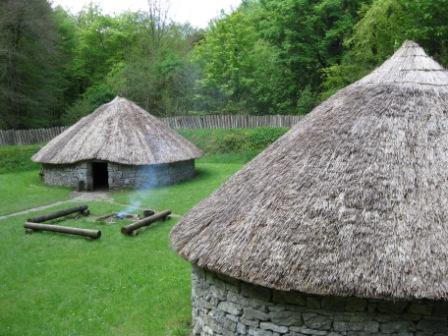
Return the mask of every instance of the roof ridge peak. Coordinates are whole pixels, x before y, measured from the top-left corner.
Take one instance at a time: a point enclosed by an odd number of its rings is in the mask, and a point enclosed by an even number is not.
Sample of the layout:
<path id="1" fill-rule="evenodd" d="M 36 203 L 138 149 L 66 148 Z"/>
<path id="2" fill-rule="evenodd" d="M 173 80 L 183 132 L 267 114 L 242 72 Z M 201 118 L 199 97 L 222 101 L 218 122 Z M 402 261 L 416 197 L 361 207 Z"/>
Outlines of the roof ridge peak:
<path id="1" fill-rule="evenodd" d="M 379 85 L 388 84 L 412 86 L 423 88 L 429 85 L 438 86 L 448 86 L 448 71 L 425 52 L 425 51 L 420 45 L 413 41 L 408 40 L 404 42 L 402 46 L 388 59 L 381 65 L 368 75 L 357 82 L 358 85 L 369 84 L 375 84 Z"/>

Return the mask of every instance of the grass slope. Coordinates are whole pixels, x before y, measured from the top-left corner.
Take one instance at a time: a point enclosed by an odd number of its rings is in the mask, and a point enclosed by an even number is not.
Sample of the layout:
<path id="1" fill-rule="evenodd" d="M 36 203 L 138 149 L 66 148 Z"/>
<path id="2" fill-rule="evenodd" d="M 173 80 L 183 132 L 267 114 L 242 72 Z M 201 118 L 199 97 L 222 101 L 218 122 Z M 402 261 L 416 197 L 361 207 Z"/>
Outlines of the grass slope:
<path id="1" fill-rule="evenodd" d="M 24 171 L 38 170 L 40 168 L 39 164 L 32 162 L 31 159 L 32 155 L 36 153 L 41 147 L 40 145 L 31 145 L 27 146 L 8 146 L 0 147 L 0 174 L 7 173 L 14 173 Z"/>

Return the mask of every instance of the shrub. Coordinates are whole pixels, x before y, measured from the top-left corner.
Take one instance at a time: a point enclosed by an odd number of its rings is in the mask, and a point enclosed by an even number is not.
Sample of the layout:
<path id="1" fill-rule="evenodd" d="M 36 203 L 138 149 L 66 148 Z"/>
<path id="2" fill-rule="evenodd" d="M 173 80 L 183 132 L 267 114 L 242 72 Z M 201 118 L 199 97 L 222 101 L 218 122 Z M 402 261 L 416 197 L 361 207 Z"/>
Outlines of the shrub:
<path id="1" fill-rule="evenodd" d="M 230 131 L 221 138 L 216 138 L 215 140 L 217 144 L 216 149 L 217 152 L 222 153 L 236 152 L 240 151 L 246 147 L 247 138 L 244 133 L 240 132 Z"/>
<path id="2" fill-rule="evenodd" d="M 258 128 L 252 130 L 248 133 L 248 137 L 247 141 L 249 149 L 253 150 L 260 151 L 264 149 L 286 133 L 287 130 L 283 128 Z"/>
<path id="3" fill-rule="evenodd" d="M 213 155 L 229 153 L 250 153 L 250 155 L 242 155 L 245 157 L 252 157 L 274 142 L 287 131 L 287 129 L 281 128 L 257 128 L 255 129 L 233 129 L 231 130 L 219 129 L 183 130 L 178 133 L 184 136 L 200 148 L 208 155 Z"/>

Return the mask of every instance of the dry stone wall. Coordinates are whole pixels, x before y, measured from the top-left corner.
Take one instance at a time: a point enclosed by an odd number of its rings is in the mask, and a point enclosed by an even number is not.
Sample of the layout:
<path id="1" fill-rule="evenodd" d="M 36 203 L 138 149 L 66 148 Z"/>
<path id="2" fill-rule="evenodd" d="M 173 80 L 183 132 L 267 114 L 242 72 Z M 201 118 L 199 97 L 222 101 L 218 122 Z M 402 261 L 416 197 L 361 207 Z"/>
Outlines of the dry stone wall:
<path id="1" fill-rule="evenodd" d="M 178 183 L 191 178 L 195 176 L 195 164 L 194 160 L 189 160 L 166 164 L 142 166 L 136 166 L 108 163 L 108 181 L 110 189 L 133 188 L 148 188 Z M 49 185 L 62 186 L 76 188 L 80 188 L 80 181 L 83 189 L 91 190 L 93 186 L 92 166 L 89 161 L 70 165 L 44 165 L 42 170 L 43 182 Z"/>
<path id="2" fill-rule="evenodd" d="M 109 186 L 112 189 L 127 188 L 148 188 L 178 183 L 191 178 L 195 176 L 195 165 L 194 160 L 190 160 L 166 164 L 142 166 L 129 166 L 111 163 L 108 164 Z"/>
<path id="3" fill-rule="evenodd" d="M 423 301 L 407 302 L 393 302 L 352 298 L 323 297 L 294 292 L 282 292 L 249 284 L 224 276 L 193 267 L 192 280 L 193 335 L 216 336 L 244 335 L 257 336 L 376 336 L 384 335 L 407 336 L 448 336 L 448 304 L 444 302 Z"/>
<path id="4" fill-rule="evenodd" d="M 89 164 L 86 162 L 76 164 L 68 165 L 44 165 L 42 171 L 43 182 L 49 185 L 70 187 L 77 188 L 79 187 L 79 182 L 82 181 L 86 189 L 91 179 L 91 170 Z"/>

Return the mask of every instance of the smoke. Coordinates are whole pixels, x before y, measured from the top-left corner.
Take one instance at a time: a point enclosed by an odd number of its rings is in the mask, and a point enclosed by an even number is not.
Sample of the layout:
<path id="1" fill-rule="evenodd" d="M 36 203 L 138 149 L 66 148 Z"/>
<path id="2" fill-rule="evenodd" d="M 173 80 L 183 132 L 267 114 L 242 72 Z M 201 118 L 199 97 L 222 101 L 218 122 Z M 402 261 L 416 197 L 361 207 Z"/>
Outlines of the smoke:
<path id="1" fill-rule="evenodd" d="M 140 195 L 140 192 L 139 192 L 131 194 L 131 196 L 131 200 L 130 198 L 131 203 L 128 207 L 120 211 L 115 215 L 120 218 L 125 218 L 127 215 L 132 214 L 136 212 L 141 209 L 142 201 L 140 198 L 141 197 L 135 197 L 135 196 L 136 195 Z M 134 195 L 134 197 L 132 197 L 132 195 Z M 136 198 L 134 199 L 132 199 L 132 198 Z"/>
<path id="2" fill-rule="evenodd" d="M 150 204 L 144 204 L 150 197 L 154 188 L 158 186 L 171 184 L 172 180 L 171 168 L 169 164 L 162 164 L 160 165 L 152 165 L 139 167 L 136 173 L 135 184 L 137 186 L 137 190 L 129 195 L 128 206 L 117 213 L 117 217 L 123 218 L 140 210 L 151 208 Z"/>

